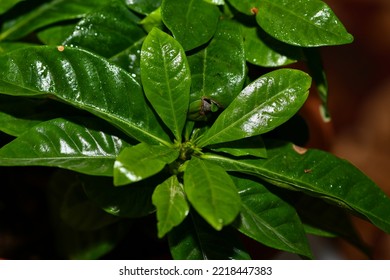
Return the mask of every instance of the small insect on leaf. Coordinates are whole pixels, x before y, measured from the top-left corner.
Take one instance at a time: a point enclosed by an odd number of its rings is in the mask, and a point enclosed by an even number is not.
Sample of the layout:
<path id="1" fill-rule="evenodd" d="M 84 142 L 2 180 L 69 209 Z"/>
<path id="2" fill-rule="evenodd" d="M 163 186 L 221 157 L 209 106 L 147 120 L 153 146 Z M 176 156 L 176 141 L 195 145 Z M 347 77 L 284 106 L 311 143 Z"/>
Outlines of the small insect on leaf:
<path id="1" fill-rule="evenodd" d="M 65 47 L 61 45 L 62 46 L 57 46 L 57 50 L 61 52 L 64 51 Z"/>

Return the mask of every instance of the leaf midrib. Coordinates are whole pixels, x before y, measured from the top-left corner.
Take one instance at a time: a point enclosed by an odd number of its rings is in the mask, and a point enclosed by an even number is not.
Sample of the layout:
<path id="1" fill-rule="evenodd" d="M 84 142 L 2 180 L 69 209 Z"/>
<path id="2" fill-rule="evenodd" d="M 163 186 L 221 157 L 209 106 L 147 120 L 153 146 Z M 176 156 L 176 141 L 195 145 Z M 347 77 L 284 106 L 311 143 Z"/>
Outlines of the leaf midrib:
<path id="1" fill-rule="evenodd" d="M 239 123 L 243 122 L 244 119 L 248 119 L 246 118 L 254 113 L 253 112 L 259 111 L 259 109 L 265 106 L 281 96 L 283 93 L 288 92 L 289 88 L 287 88 L 283 90 L 274 95 L 270 98 L 265 99 L 264 103 L 260 104 L 253 109 L 248 112 L 234 122 L 213 134 L 212 136 L 207 138 L 205 141 L 203 137 L 198 144 L 200 145 L 198 146 L 204 146 L 212 144 L 224 143 L 221 141 L 213 142 L 212 139 L 214 139 L 219 136 L 219 135 L 224 133 L 233 127 L 234 127 Z M 214 131 L 212 131 L 212 127 L 211 127 L 205 136 L 207 137 L 207 134 L 209 134 Z M 218 119 L 217 120 L 214 124 L 217 123 Z"/>
<path id="2" fill-rule="evenodd" d="M 261 171 L 261 174 L 257 173 L 246 172 L 254 175 L 263 177 L 275 182 L 279 182 L 304 191 L 308 191 L 309 193 L 314 194 L 325 196 L 331 199 L 342 202 L 343 204 L 347 205 L 353 209 L 355 209 L 359 212 L 368 217 L 373 217 L 378 220 L 385 224 L 389 224 L 388 221 L 384 220 L 383 217 L 377 215 L 371 212 L 368 212 L 361 208 L 359 205 L 347 203 L 340 198 L 336 197 L 332 194 L 321 192 L 315 189 L 308 188 L 308 184 L 302 181 L 296 180 L 297 183 L 291 182 L 290 177 L 285 177 L 280 173 L 272 172 L 261 167 L 252 165 L 245 162 L 232 160 L 218 155 L 212 154 L 204 154 L 202 158 L 209 159 L 216 159 L 222 161 L 229 162 L 233 161 L 233 165 L 247 166 L 249 169 Z"/>
<path id="3" fill-rule="evenodd" d="M 260 217 L 257 213 L 253 212 L 244 202 L 242 207 L 247 211 L 253 221 L 258 227 L 264 235 L 265 235 L 271 240 L 272 240 L 272 236 L 271 236 L 263 230 L 261 226 L 263 226 L 272 233 L 276 236 L 286 245 L 290 248 L 294 250 L 294 252 L 298 252 L 302 251 L 287 239 L 280 234 L 276 229 L 276 228 L 271 225 L 266 221 Z M 260 227 L 257 225 L 261 225 Z"/>
<path id="4" fill-rule="evenodd" d="M 174 125 L 174 132 L 176 139 L 177 137 L 178 142 L 181 142 L 181 131 L 178 126 L 178 123 L 176 111 L 174 106 L 173 105 L 174 102 L 172 94 L 172 90 L 170 81 L 170 77 L 168 76 L 169 64 L 166 59 L 166 56 L 162 52 L 162 56 L 164 67 L 164 69 L 165 83 L 167 87 L 169 98 L 169 102 L 171 115 L 173 119 Z M 163 45 L 160 40 L 160 38 L 158 38 L 159 40 L 160 50 L 163 50 Z M 177 53 L 175 57 L 176 58 L 181 53 Z"/>
<path id="5" fill-rule="evenodd" d="M 199 169 L 202 169 L 203 172 L 202 172 L 204 176 L 205 176 L 209 187 L 207 188 L 211 197 L 211 204 L 213 212 L 213 216 L 216 217 L 220 215 L 217 215 L 218 211 L 217 210 L 218 207 L 216 207 L 217 204 L 215 198 L 216 198 L 212 182 L 213 181 L 207 168 L 201 160 L 199 160 Z M 218 221 L 218 218 L 217 219 Z"/>
<path id="6" fill-rule="evenodd" d="M 99 116 L 105 116 L 109 120 L 114 120 L 117 122 L 111 124 L 120 128 L 127 134 L 133 138 L 138 139 L 124 127 L 129 127 L 146 136 L 153 139 L 166 146 L 171 147 L 172 145 L 168 142 L 142 129 L 128 121 L 124 119 L 118 115 L 109 114 L 106 110 L 96 110 L 100 107 L 89 106 L 82 103 L 76 103 L 73 99 L 69 99 L 63 96 L 61 96 L 55 93 L 47 92 L 41 92 L 37 91 L 33 88 L 25 87 L 26 86 L 21 86 L 12 82 L 6 81 L 8 82 L 2 81 L 16 87 L 18 87 L 27 90 L 31 92 L 36 93 L 35 96 L 43 96 L 48 97 L 53 96 L 58 100 L 89 112 L 94 112 L 95 115 Z M 120 126 L 116 124 L 116 123 L 123 124 Z M 130 75 L 127 72 L 126 75 Z"/>

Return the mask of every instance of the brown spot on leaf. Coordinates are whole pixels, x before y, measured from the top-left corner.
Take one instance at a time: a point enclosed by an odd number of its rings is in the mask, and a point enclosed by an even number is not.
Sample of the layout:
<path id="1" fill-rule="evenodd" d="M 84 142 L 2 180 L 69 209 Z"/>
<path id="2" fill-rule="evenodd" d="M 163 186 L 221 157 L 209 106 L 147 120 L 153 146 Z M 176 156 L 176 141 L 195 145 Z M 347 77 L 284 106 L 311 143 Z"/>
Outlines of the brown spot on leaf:
<path id="1" fill-rule="evenodd" d="M 258 11 L 258 8 L 254 7 L 253 6 L 250 10 L 253 15 L 257 15 Z"/>
<path id="2" fill-rule="evenodd" d="M 297 153 L 302 155 L 306 153 L 307 151 L 307 149 L 306 148 L 295 145 L 293 145 L 293 148 Z"/>

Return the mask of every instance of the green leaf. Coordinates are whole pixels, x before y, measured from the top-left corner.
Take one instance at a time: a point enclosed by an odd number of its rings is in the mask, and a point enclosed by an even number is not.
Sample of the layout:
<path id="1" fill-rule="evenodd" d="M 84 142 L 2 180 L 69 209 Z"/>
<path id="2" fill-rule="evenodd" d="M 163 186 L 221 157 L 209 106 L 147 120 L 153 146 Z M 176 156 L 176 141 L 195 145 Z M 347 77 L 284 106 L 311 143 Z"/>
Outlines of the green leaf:
<path id="1" fill-rule="evenodd" d="M 225 227 L 220 231 L 216 231 L 211 227 L 205 221 L 195 214 L 193 214 L 186 219 L 185 221 L 168 233 L 168 238 L 170 249 L 173 259 L 178 260 L 249 260 L 250 257 L 243 247 L 235 231 L 230 227 Z"/>
<path id="2" fill-rule="evenodd" d="M 40 123 L 46 121 L 56 118 L 74 118 L 76 116 L 83 116 L 85 113 L 75 108 L 70 107 L 65 104 L 49 99 L 23 98 L 16 96 L 0 95 L 0 130 L 12 136 L 19 136 L 21 135 L 31 128 Z M 105 124 L 98 129 L 100 130 L 107 127 Z M 101 120 L 96 119 L 94 122 L 101 123 Z M 127 138 L 126 136 L 122 136 L 122 138 Z"/>
<path id="3" fill-rule="evenodd" d="M 120 153 L 115 162 L 114 167 L 114 185 L 119 186 L 137 182 L 156 174 L 162 170 L 166 165 L 171 163 L 179 157 L 179 150 L 164 146 L 150 145 L 145 143 L 141 143 L 135 146 L 126 148 Z"/>
<path id="4" fill-rule="evenodd" d="M 205 97 L 214 101 L 224 108 L 228 106 L 241 90 L 244 84 L 246 73 L 246 67 L 244 47 L 240 26 L 235 22 L 228 20 L 221 20 L 218 25 L 215 35 L 207 47 L 193 55 L 189 56 L 188 60 L 191 70 L 192 79 L 191 92 L 191 101 L 200 100 Z"/>
<path id="5" fill-rule="evenodd" d="M 193 49 L 202 45 L 209 41 L 215 33 L 220 15 L 219 9 L 214 5 L 201 0 L 190 0 L 186 1 L 180 0 L 163 0 L 161 7 L 161 12 L 163 21 L 168 28 L 173 34 L 173 35 L 180 43 L 186 51 Z"/>
<path id="6" fill-rule="evenodd" d="M 142 38 L 142 39 L 136 42 L 128 48 L 120 53 L 117 54 L 109 59 L 110 61 L 111 62 L 119 66 L 128 72 L 137 82 L 141 84 L 141 72 L 140 65 L 141 49 L 143 42 L 144 38 Z"/>
<path id="7" fill-rule="evenodd" d="M 34 46 L 36 45 L 31 43 L 17 42 L 0 42 L 0 55 L 1 55 L 8 52 L 22 48 L 26 48 L 29 47 Z"/>
<path id="8" fill-rule="evenodd" d="M 80 180 L 85 192 L 89 199 L 95 203 L 105 211 L 110 214 L 120 217 L 133 218 L 137 218 L 147 216 L 155 211 L 155 207 L 153 206 L 151 198 L 156 186 L 164 179 L 157 177 L 152 177 L 128 186 L 124 186 L 119 188 L 114 186 L 112 182 L 112 178 L 93 176 L 80 176 Z"/>
<path id="9" fill-rule="evenodd" d="M 242 209 L 240 215 L 235 224 L 239 231 L 261 243 L 270 247 L 312 258 L 312 254 L 309 245 L 302 223 L 294 208 L 279 197 L 273 193 L 262 184 L 252 179 L 247 179 L 236 177 L 232 177 L 239 191 L 242 202 Z"/>
<path id="10" fill-rule="evenodd" d="M 307 60 L 307 64 L 310 70 L 311 76 L 312 76 L 316 86 L 316 88 L 322 103 L 320 108 L 320 112 L 322 116 L 324 122 L 329 122 L 331 118 L 328 106 L 328 83 L 325 71 L 323 65 L 320 52 L 318 48 L 305 48 L 304 51 Z"/>
<path id="11" fill-rule="evenodd" d="M 195 131 L 196 130 L 195 126 L 195 122 L 190 120 L 187 120 L 186 125 L 185 125 L 183 133 L 185 143 L 186 142 L 191 142 L 191 137 Z"/>
<path id="12" fill-rule="evenodd" d="M 109 134 L 102 131 L 102 127 L 97 127 L 95 120 L 83 120 L 78 123 L 72 122 L 68 120 L 59 118 L 38 124 L 11 142 L 0 149 L 0 166 L 52 166 L 59 167 L 91 175 L 112 176 L 115 159 L 121 150 L 128 145 L 125 141 L 114 135 Z"/>
<path id="13" fill-rule="evenodd" d="M 38 38 L 43 44 L 48 45 L 55 46 L 62 45 L 62 44 L 67 37 L 74 31 L 76 24 L 71 24 L 67 25 L 63 25 L 50 27 L 43 30 L 37 33 Z"/>
<path id="14" fill-rule="evenodd" d="M 230 177 L 221 167 L 194 157 L 189 161 L 184 174 L 184 189 L 188 199 L 197 212 L 212 226 L 217 230 L 221 230 L 223 226 L 230 224 L 237 216 L 241 208 L 241 201 L 234 184 Z"/>
<path id="15" fill-rule="evenodd" d="M 301 57 L 301 49 L 290 45 L 285 44 L 273 38 L 257 27 L 251 27 L 242 25 L 243 34 L 244 38 L 244 44 L 245 50 L 246 60 L 252 64 L 264 67 L 276 67 L 290 64 L 296 62 L 297 59 Z"/>
<path id="16" fill-rule="evenodd" d="M 23 1 L 25 0 L 1 0 L 0 13 L 0 15 L 8 11 L 9 10 L 18 3 Z"/>
<path id="17" fill-rule="evenodd" d="M 257 136 L 251 137 L 230 142 L 213 145 L 207 148 L 217 152 L 221 152 L 230 154 L 234 156 L 252 156 L 266 158 L 267 154 L 265 146 L 261 137 Z"/>
<path id="18" fill-rule="evenodd" d="M 139 13 L 147 15 L 154 11 L 155 10 L 159 7 L 160 7 L 162 0 L 125 0 L 126 3 L 129 8 Z"/>
<path id="19" fill-rule="evenodd" d="M 337 235 L 329 231 L 324 230 L 320 228 L 314 226 L 310 224 L 304 223 L 303 225 L 306 233 L 311 235 L 328 238 L 333 238 L 337 237 Z"/>
<path id="20" fill-rule="evenodd" d="M 254 15 L 255 13 L 255 11 L 251 9 L 256 8 L 258 8 L 260 0 L 227 0 L 233 7 L 242 13 L 246 14 L 247 15 Z"/>
<path id="21" fill-rule="evenodd" d="M 248 85 L 220 115 L 209 130 L 203 136 L 198 142 L 198 146 L 203 146 L 232 141 L 252 136 L 260 135 L 273 129 L 285 122 L 297 112 L 306 100 L 311 83 L 311 79 L 309 75 L 298 70 L 288 69 L 279 69 L 264 75 Z"/>
<path id="22" fill-rule="evenodd" d="M 351 43 L 353 39 L 352 35 L 347 32 L 345 28 L 328 5 L 322 1 L 318 0 L 260 0 L 258 6 L 258 12 L 256 18 L 259 25 L 269 34 L 279 40 L 286 43 L 299 46 L 306 47 L 337 45 Z"/>
<path id="23" fill-rule="evenodd" d="M 216 5 L 223 5 L 225 4 L 224 0 L 203 0 L 203 1 Z"/>
<path id="24" fill-rule="evenodd" d="M 272 141 L 272 143 L 266 143 L 268 159 L 254 159 L 236 160 L 216 155 L 206 154 L 202 156 L 205 159 L 219 165 L 226 170 L 256 175 L 278 186 L 300 191 L 312 196 L 319 196 L 332 202 L 341 207 L 345 207 L 368 218 L 373 224 L 390 234 L 390 200 L 381 189 L 358 169 L 346 161 L 338 158 L 328 153 L 321 151 L 312 149 L 305 151 L 291 144 L 277 141 Z"/>
<path id="25" fill-rule="evenodd" d="M 153 144 L 162 143 L 167 146 L 171 145 L 168 135 L 163 130 L 151 109 L 147 104 L 143 95 L 141 87 L 127 72 L 100 57 L 81 49 L 67 47 L 63 50 L 52 47 L 44 46 L 40 47 L 33 47 L 14 51 L 0 57 L 0 92 L 11 95 L 35 97 L 51 97 L 76 107 L 87 111 L 109 122 L 139 141 Z"/>
<path id="26" fill-rule="evenodd" d="M 23 99 L 10 96 L 0 96 L 0 130 L 10 135 L 14 136 L 18 136 L 24 133 L 31 128 L 41 122 L 53 118 L 58 116 L 53 112 L 48 111 L 40 112 L 45 104 L 40 100 Z"/>
<path id="27" fill-rule="evenodd" d="M 83 18 L 75 27 L 72 33 L 63 41 L 61 45 L 75 46 L 90 50 L 90 51 L 108 58 L 126 49 L 133 44 L 146 35 L 143 29 L 138 24 L 140 19 L 133 13 L 120 1 L 114 1 L 100 9 L 94 10 Z"/>
<path id="28" fill-rule="evenodd" d="M 178 141 L 181 142 L 181 136 L 183 128 L 185 124 L 189 101 L 189 96 L 191 81 L 191 76 L 190 71 L 184 50 L 178 42 L 170 36 L 156 27 L 147 36 L 142 47 L 141 56 L 141 77 L 145 93 L 148 99 L 160 117 L 173 133 Z"/>
<path id="29" fill-rule="evenodd" d="M 12 19 L 4 23 L 3 27 L 0 34 L 0 41 L 7 39 L 8 40 L 14 40 L 22 37 L 39 28 L 61 21 L 80 18 L 93 9 L 106 4 L 108 0 L 54 0 L 44 4 L 14 19 Z"/>
<path id="30" fill-rule="evenodd" d="M 182 184 L 178 180 L 176 176 L 172 176 L 161 184 L 157 186 L 153 194 L 152 199 L 153 204 L 156 206 L 157 212 L 157 219 L 158 237 L 161 238 L 173 228 L 181 223 L 189 213 L 189 206 L 187 202 Z"/>
<path id="31" fill-rule="evenodd" d="M 150 14 L 140 21 L 140 25 L 141 23 L 143 27 L 146 32 L 150 32 L 153 28 L 154 27 L 158 28 L 162 30 L 164 27 L 164 25 L 162 21 L 161 12 L 161 8 L 159 8 L 154 11 L 150 13 Z"/>

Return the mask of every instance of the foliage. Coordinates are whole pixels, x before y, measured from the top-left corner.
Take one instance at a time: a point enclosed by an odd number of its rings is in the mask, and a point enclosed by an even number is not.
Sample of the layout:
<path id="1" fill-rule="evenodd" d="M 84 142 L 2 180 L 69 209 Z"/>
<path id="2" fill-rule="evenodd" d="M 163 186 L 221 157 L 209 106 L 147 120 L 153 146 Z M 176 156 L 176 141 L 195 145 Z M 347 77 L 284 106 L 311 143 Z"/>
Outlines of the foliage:
<path id="1" fill-rule="evenodd" d="M 342 237 L 363 248 L 348 221 L 348 212 L 370 221 L 385 232 L 390 232 L 390 200 L 374 183 L 351 164 L 328 153 L 314 149 L 306 150 L 278 136 L 277 131 L 291 124 L 308 96 L 314 78 L 326 110 L 327 98 L 326 77 L 322 68 L 318 47 L 351 43 L 353 39 L 327 4 L 319 0 L 191 0 L 134 1 L 112 0 L 53 0 L 38 1 L 33 5 L 27 1 L 7 1 L 0 11 L 2 23 L 0 37 L 0 130 L 15 137 L 0 149 L 0 166 L 43 166 L 59 168 L 52 180 L 52 208 L 63 221 L 58 225 L 60 242 L 68 258 L 98 258 L 110 250 L 124 235 L 132 219 L 156 214 L 158 237 L 167 238 L 173 259 L 246 259 L 251 258 L 241 243 L 241 234 L 269 247 L 297 254 L 305 258 L 313 258 L 306 234 Z M 307 63 L 310 73 L 286 67 L 297 61 Z M 81 247 L 79 238 L 87 238 L 89 243 Z"/>

